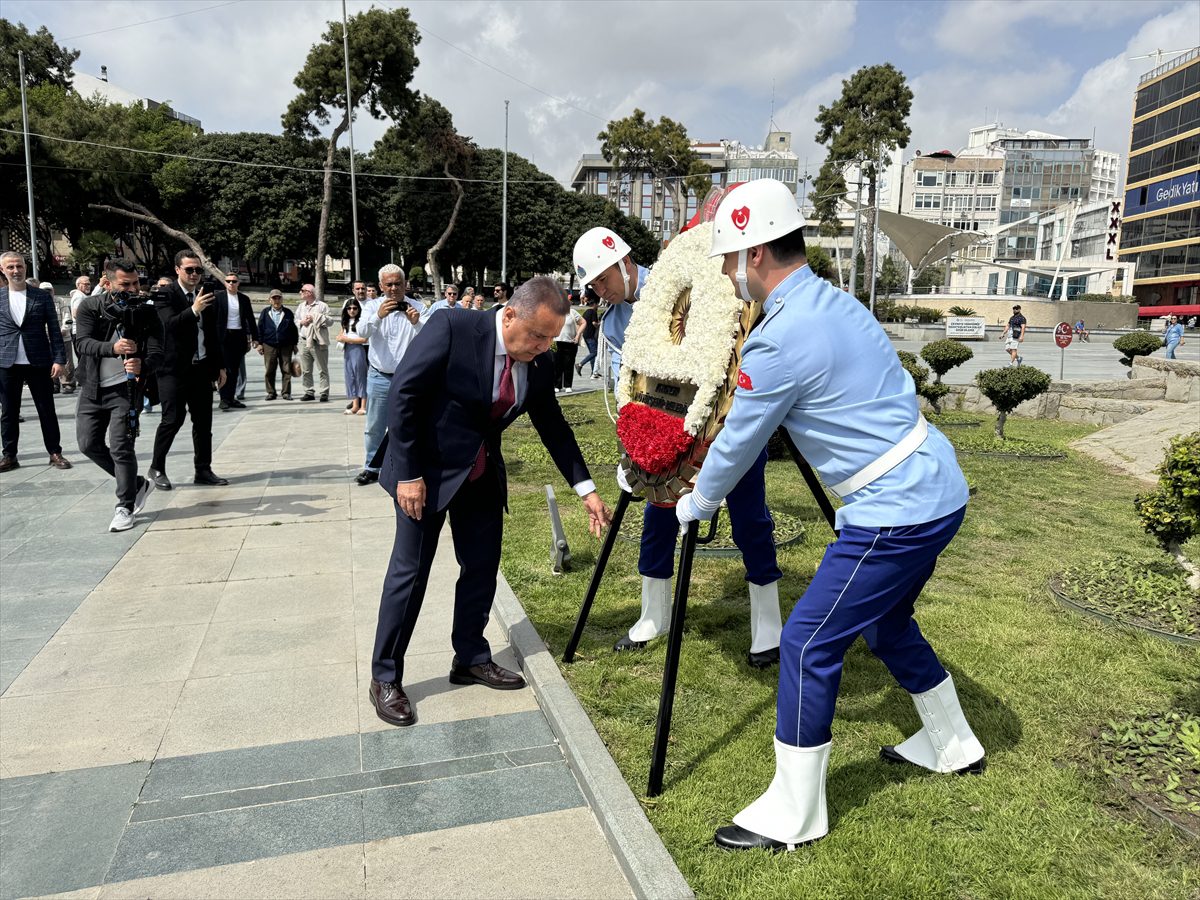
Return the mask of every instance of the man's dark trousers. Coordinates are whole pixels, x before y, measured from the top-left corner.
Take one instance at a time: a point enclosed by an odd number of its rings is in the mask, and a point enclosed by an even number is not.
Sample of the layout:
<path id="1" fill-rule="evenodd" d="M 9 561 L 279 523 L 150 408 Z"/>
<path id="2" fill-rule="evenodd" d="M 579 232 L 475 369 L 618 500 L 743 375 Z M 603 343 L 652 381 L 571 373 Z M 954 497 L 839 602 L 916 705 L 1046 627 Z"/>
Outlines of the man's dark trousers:
<path id="1" fill-rule="evenodd" d="M 61 454 L 61 435 L 53 398 L 52 382 L 50 376 L 51 367 L 22 364 L 0 367 L 0 394 L 3 398 L 3 406 L 0 415 L 0 440 L 3 455 L 16 458 L 19 439 L 19 409 L 24 385 L 28 384 L 39 419 L 44 442 L 48 455 Z"/>
<path id="2" fill-rule="evenodd" d="M 503 503 L 496 471 L 490 466 L 476 482 L 465 481 L 445 510 L 435 512 L 427 506 L 420 521 L 414 521 L 396 506 L 396 534 L 383 589 L 373 659 L 373 679 L 385 683 L 403 681 L 403 660 L 419 616 L 442 526 L 449 513 L 453 543 L 460 571 L 456 587 L 451 641 L 458 663 L 469 667 L 491 660 L 490 646 L 483 635 L 494 598 L 501 552 L 503 521 Z"/>
<path id="3" fill-rule="evenodd" d="M 228 404 L 235 399 L 239 375 L 247 350 L 247 333 L 241 329 L 230 329 L 225 332 L 224 339 L 223 353 L 225 362 L 224 366 L 227 373 L 227 380 L 220 390 L 220 399 Z"/>
<path id="4" fill-rule="evenodd" d="M 201 364 L 193 363 L 191 372 L 184 378 L 160 371 L 157 376 L 161 410 L 161 420 L 155 436 L 152 466 L 157 472 L 166 472 L 166 459 L 176 435 L 182 427 L 185 413 L 190 414 L 194 449 L 194 465 L 196 472 L 211 469 L 212 453 L 212 438 L 213 394 L 212 382 Z"/>
<path id="5" fill-rule="evenodd" d="M 134 437 L 129 432 L 127 425 L 130 404 L 128 383 L 107 387 L 100 387 L 98 400 L 91 399 L 89 388 L 80 393 L 76 413 L 76 431 L 80 451 L 116 480 L 116 492 L 119 505 L 132 510 L 136 499 L 137 487 L 137 463 Z"/>

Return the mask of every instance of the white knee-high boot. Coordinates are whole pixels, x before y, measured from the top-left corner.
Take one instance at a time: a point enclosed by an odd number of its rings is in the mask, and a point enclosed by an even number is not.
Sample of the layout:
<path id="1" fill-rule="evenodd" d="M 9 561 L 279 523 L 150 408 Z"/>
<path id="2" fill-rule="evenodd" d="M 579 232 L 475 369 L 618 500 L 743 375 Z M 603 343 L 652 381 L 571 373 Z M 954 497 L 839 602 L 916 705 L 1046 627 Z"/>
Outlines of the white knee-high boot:
<path id="1" fill-rule="evenodd" d="M 959 702 L 952 678 L 949 673 L 945 679 L 929 691 L 911 695 L 923 725 L 922 729 L 892 750 L 894 754 L 913 764 L 941 773 L 970 771 L 975 772 L 981 771 L 985 752 L 966 720 Z M 885 747 L 884 756 L 889 756 Z"/>
<path id="2" fill-rule="evenodd" d="M 751 640 L 750 652 L 756 654 L 780 647 L 782 627 L 777 581 L 767 585 L 749 584 Z"/>
<path id="3" fill-rule="evenodd" d="M 661 579 L 642 576 L 641 617 L 631 628 L 628 634 L 630 640 L 639 643 L 648 641 L 666 632 L 669 628 L 672 602 L 672 581 L 668 579 Z"/>
<path id="4" fill-rule="evenodd" d="M 800 844 L 821 838 L 828 833 L 828 819 L 825 792 L 825 784 L 831 743 L 806 748 L 787 745 L 775 738 L 776 771 L 773 781 L 765 793 L 734 817 L 734 823 L 741 828 L 784 844 L 791 850 Z"/>

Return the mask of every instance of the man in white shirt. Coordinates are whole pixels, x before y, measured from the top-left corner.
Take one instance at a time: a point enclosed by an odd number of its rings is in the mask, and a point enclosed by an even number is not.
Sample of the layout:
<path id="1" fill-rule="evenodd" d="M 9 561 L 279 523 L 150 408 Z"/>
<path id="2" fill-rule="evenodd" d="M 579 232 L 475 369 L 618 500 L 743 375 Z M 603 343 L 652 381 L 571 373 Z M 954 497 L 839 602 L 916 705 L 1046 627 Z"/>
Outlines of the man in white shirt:
<path id="1" fill-rule="evenodd" d="M 387 399 L 393 375 L 398 369 L 411 341 L 421 328 L 420 312 L 405 299 L 406 279 L 403 271 L 398 265 L 390 264 L 379 269 L 379 283 L 385 295 L 379 299 L 365 301 L 357 334 L 368 339 L 367 407 L 364 445 L 365 449 L 364 468 L 354 480 L 362 487 L 378 481 L 379 467 L 374 460 L 387 426 Z"/>
<path id="2" fill-rule="evenodd" d="M 315 289 L 312 284 L 304 284 L 301 289 L 301 298 L 294 315 L 299 331 L 299 344 L 298 355 L 301 366 L 304 393 L 300 400 L 305 401 L 315 401 L 313 369 L 316 368 L 320 391 L 320 402 L 328 402 L 330 385 L 328 367 L 330 310 L 326 303 L 316 299 Z"/>
<path id="3" fill-rule="evenodd" d="M 19 411 L 23 388 L 27 384 L 36 407 L 50 464 L 60 469 L 70 469 L 71 465 L 62 455 L 60 431 L 51 386 L 64 372 L 65 351 L 53 296 L 26 281 L 26 263 L 21 255 L 12 251 L 0 253 L 0 267 L 8 285 L 0 288 L 0 408 L 1 473 L 18 467 Z"/>

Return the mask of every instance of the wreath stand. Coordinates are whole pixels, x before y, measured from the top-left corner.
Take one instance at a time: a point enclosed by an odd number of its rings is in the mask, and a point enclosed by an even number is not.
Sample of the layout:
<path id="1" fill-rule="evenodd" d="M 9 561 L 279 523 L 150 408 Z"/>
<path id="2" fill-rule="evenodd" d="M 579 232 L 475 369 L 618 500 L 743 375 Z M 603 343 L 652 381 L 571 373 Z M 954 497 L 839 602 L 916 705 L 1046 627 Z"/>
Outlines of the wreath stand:
<path id="1" fill-rule="evenodd" d="M 647 797 L 655 797 L 661 794 L 687 603 L 693 561 L 697 544 L 712 540 L 715 530 L 715 522 L 706 539 L 699 539 L 699 523 L 694 521 L 688 524 L 682 538 L 663 676 L 663 681 L 650 766 Z M 632 494 L 622 491 L 619 498 L 582 605 L 574 631 L 563 654 L 563 663 L 572 663 L 626 511 L 632 499 Z M 779 428 L 780 433 L 795 464 L 832 529 L 835 521 L 833 507 L 815 473 L 796 447 L 786 429 Z"/>

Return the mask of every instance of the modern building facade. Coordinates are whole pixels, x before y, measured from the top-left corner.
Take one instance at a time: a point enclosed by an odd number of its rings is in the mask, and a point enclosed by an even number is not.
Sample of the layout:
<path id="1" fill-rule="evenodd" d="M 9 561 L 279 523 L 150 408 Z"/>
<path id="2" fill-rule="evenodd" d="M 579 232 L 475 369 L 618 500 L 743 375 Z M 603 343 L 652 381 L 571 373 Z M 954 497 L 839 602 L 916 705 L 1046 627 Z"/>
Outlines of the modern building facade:
<path id="1" fill-rule="evenodd" d="M 621 173 L 601 153 L 583 155 L 577 163 L 571 178 L 572 188 L 578 192 L 606 197 L 628 215 L 636 217 L 660 239 L 667 240 L 674 236 L 675 222 L 674 198 L 660 179 L 655 179 L 649 172 Z M 771 177 L 784 183 L 795 193 L 799 177 L 799 162 L 791 147 L 791 132 L 770 131 L 763 145 L 754 147 L 730 140 L 694 143 L 691 148 L 711 170 L 711 179 L 714 186 L 722 187 L 734 183 Z M 704 198 L 689 194 L 682 219 L 686 224 Z"/>
<path id="2" fill-rule="evenodd" d="M 1200 47 L 1196 47 L 1142 76 L 1135 96 L 1124 200 L 1124 220 L 1118 253 L 1122 262 L 1134 264 L 1132 293 L 1143 306 L 1200 304 Z"/>

